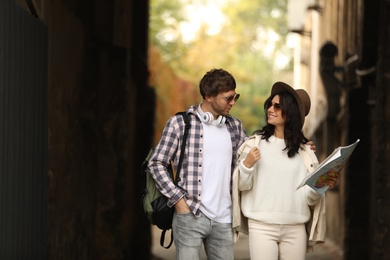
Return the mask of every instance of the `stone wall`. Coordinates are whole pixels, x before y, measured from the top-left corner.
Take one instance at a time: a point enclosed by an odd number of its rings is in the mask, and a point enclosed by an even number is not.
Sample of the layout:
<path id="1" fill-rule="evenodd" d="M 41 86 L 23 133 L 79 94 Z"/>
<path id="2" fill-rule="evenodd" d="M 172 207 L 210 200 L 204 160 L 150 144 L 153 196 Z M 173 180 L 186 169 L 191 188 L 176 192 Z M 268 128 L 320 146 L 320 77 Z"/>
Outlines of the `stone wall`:
<path id="1" fill-rule="evenodd" d="M 48 147 L 48 174 L 49 178 L 48 195 L 48 259 L 148 259 L 150 255 L 150 227 L 140 208 L 139 201 L 140 189 L 139 162 L 150 145 L 152 134 L 150 128 L 153 118 L 147 110 L 141 110 L 139 99 L 153 107 L 153 94 L 147 89 L 147 41 L 148 1 L 95 1 L 91 0 L 51 1 L 38 0 L 28 1 L 15 0 L 25 9 L 42 20 L 48 28 Z"/>

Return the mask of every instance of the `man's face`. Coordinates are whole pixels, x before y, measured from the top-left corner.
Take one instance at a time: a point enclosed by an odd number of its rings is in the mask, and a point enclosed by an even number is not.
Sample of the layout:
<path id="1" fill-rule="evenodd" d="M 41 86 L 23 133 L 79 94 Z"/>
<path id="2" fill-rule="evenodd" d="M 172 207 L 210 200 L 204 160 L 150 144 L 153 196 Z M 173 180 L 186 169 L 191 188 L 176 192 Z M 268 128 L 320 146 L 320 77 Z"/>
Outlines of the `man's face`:
<path id="1" fill-rule="evenodd" d="M 236 93 L 234 89 L 229 91 L 220 93 L 216 96 L 210 97 L 207 98 L 210 103 L 213 110 L 214 111 L 210 111 L 215 115 L 221 115 L 225 116 L 229 114 L 230 113 L 230 109 L 234 106 L 240 95 Z"/>

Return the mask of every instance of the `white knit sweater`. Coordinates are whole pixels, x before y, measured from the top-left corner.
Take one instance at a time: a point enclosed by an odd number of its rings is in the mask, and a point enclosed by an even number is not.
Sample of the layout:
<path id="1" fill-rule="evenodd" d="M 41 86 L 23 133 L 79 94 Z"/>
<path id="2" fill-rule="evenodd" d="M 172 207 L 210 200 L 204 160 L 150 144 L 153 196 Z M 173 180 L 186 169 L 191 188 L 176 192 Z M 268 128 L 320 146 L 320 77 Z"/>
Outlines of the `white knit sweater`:
<path id="1" fill-rule="evenodd" d="M 275 224 L 295 224 L 306 223 L 310 218 L 310 210 L 308 205 L 314 205 L 320 199 L 320 195 L 306 185 L 303 189 L 295 190 L 302 179 L 306 177 L 307 171 L 302 159 L 298 154 L 292 158 L 288 158 L 287 151 L 283 151 L 285 147 L 284 140 L 272 136 L 269 141 L 261 140 L 259 146 L 261 154 L 261 158 L 253 167 L 249 168 L 245 167 L 241 161 L 239 165 L 240 170 L 238 188 L 241 192 L 241 208 L 242 212 L 245 217 L 266 223 Z"/>

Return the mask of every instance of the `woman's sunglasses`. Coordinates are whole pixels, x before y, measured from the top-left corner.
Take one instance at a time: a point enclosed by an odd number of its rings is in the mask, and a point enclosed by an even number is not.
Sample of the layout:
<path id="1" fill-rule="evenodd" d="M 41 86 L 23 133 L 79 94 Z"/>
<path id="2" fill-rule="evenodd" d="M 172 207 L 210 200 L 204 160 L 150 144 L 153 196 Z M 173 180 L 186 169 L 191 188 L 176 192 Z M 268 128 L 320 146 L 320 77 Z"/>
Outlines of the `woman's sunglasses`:
<path id="1" fill-rule="evenodd" d="M 266 108 L 267 110 L 271 107 L 273 106 L 274 111 L 277 112 L 281 110 L 281 105 L 278 103 L 274 103 L 270 101 L 270 103 L 269 101 L 266 105 Z"/>

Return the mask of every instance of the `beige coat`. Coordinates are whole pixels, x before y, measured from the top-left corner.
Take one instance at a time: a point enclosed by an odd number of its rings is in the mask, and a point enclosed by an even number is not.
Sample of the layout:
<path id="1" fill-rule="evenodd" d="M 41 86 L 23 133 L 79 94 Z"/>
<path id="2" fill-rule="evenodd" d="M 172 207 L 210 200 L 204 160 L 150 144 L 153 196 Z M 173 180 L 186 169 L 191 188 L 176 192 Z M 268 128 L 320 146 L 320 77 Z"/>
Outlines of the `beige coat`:
<path id="1" fill-rule="evenodd" d="M 241 195 L 238 189 L 239 169 L 238 165 L 242 159 L 246 158 L 249 151 L 260 143 L 261 137 L 260 135 L 253 135 L 244 143 L 240 147 L 238 151 L 238 158 L 235 169 L 233 173 L 233 190 L 232 188 L 233 214 L 232 225 L 234 232 L 234 238 L 235 242 L 238 241 L 238 236 L 240 232 L 248 235 L 248 220 L 242 213 L 240 208 L 241 204 Z M 311 219 L 306 224 L 306 228 L 308 235 L 308 251 L 312 251 L 312 246 L 319 243 L 324 243 L 326 231 L 325 202 L 325 195 L 323 195 L 320 200 L 311 210 Z M 315 155 L 307 145 L 304 149 L 300 149 L 299 152 L 309 173 L 311 173 L 318 165 L 318 161 Z"/>

